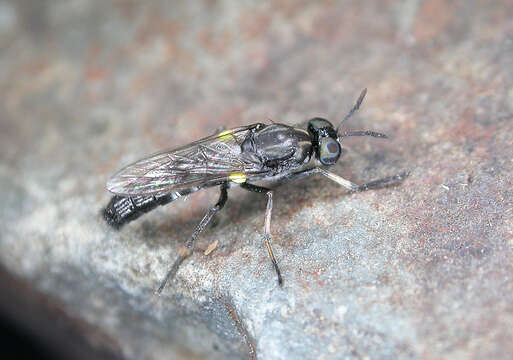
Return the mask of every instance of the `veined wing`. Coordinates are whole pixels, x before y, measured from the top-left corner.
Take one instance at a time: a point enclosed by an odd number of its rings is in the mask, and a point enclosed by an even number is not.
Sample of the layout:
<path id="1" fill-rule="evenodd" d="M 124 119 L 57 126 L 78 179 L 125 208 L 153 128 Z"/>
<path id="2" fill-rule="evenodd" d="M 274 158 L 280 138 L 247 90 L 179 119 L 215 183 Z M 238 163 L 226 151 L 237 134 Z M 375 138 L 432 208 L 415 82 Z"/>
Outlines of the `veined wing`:
<path id="1" fill-rule="evenodd" d="M 114 194 L 126 196 L 160 194 L 229 179 L 237 182 L 237 176 L 244 174 L 258 173 L 261 165 L 241 157 L 241 144 L 258 124 L 254 124 L 245 127 L 241 127 L 223 131 L 215 135 L 210 136 L 184 146 L 160 152 L 149 156 L 123 168 L 110 179 L 107 184 L 107 189 Z"/>

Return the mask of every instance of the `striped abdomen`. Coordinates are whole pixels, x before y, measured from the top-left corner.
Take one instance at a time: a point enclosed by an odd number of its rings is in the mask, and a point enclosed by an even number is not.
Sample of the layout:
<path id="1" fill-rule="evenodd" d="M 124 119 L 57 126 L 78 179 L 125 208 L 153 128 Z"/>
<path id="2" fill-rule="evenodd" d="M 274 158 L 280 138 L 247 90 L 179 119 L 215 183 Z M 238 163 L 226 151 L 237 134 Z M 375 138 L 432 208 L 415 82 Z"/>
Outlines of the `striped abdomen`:
<path id="1" fill-rule="evenodd" d="M 118 229 L 125 224 L 130 222 L 138 218 L 142 215 L 154 209 L 158 206 L 167 204 L 178 198 L 189 194 L 198 190 L 198 188 L 192 188 L 190 189 L 186 189 L 162 195 L 146 196 L 142 195 L 126 197 L 114 195 L 103 211 L 103 215 L 107 223 L 114 228 Z"/>

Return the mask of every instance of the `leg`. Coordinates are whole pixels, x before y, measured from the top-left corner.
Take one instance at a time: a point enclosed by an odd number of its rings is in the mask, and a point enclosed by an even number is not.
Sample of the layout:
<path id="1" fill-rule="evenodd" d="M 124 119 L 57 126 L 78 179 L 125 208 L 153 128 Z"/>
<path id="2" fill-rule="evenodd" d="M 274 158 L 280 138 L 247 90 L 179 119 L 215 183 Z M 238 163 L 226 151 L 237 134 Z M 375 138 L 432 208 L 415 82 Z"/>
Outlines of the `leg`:
<path id="1" fill-rule="evenodd" d="M 242 183 L 241 187 L 249 191 L 253 192 L 262 193 L 266 193 L 268 199 L 267 203 L 265 216 L 264 235 L 264 243 L 267 249 L 268 253 L 278 277 L 278 283 L 281 287 L 283 283 L 281 273 L 278 266 L 277 262 L 272 249 L 271 242 L 271 237 L 270 230 L 272 209 L 273 205 L 272 200 L 272 190 L 262 187 L 247 183 Z"/>
<path id="2" fill-rule="evenodd" d="M 286 178 L 288 180 L 294 180 L 319 173 L 327 177 L 331 180 L 336 182 L 344 187 L 349 190 L 354 191 L 358 191 L 359 187 L 358 185 L 335 174 L 327 171 L 321 168 L 312 168 L 288 175 Z"/>
<path id="3" fill-rule="evenodd" d="M 358 185 L 333 173 L 327 171 L 321 168 L 313 168 L 291 174 L 286 177 L 287 180 L 293 180 L 319 173 L 349 190 L 353 192 L 358 192 L 373 189 L 385 187 L 401 181 L 405 179 L 409 174 L 409 170 L 396 175 L 376 180 L 362 185 Z"/>
<path id="4" fill-rule="evenodd" d="M 189 238 L 184 247 L 181 248 L 178 253 L 179 253 L 178 257 L 162 282 L 156 292 L 160 294 L 164 288 L 167 282 L 175 276 L 178 269 L 181 264 L 185 259 L 191 255 L 194 247 L 195 242 L 198 237 L 204 230 L 217 212 L 223 208 L 226 202 L 228 197 L 227 193 L 228 185 L 227 183 L 223 183 L 220 188 L 220 196 L 218 201 L 204 216 L 200 222 L 197 226 L 191 237 Z"/>
<path id="5" fill-rule="evenodd" d="M 409 171 L 404 171 L 404 172 L 391 176 L 380 179 L 373 181 L 367 183 L 359 186 L 357 191 L 365 191 L 370 189 L 374 189 L 386 187 L 402 181 L 408 177 L 410 173 Z"/>

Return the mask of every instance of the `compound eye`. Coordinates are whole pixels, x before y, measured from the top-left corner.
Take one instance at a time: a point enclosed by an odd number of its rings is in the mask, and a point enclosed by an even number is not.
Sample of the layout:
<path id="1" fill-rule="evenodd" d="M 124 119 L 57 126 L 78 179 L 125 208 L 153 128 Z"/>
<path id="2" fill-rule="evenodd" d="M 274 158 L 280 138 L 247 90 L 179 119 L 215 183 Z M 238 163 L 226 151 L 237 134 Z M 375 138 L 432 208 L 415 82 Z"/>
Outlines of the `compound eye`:
<path id="1" fill-rule="evenodd" d="M 331 165 L 335 164 L 338 160 L 340 156 L 341 152 L 340 144 L 335 139 L 328 137 L 324 137 L 319 140 L 319 158 L 320 162 L 324 165 Z"/>

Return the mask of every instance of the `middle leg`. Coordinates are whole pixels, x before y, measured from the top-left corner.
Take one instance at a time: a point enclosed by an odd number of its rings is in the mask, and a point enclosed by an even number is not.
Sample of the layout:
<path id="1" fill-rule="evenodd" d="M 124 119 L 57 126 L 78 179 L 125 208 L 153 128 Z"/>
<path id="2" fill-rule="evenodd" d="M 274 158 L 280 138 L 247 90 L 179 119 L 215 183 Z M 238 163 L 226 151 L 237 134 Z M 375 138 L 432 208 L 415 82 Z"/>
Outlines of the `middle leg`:
<path id="1" fill-rule="evenodd" d="M 264 234 L 264 243 L 267 249 L 270 260 L 271 259 L 272 263 L 277 275 L 279 285 L 282 286 L 283 283 L 281 273 L 272 249 L 271 242 L 271 232 L 270 228 L 271 224 L 271 218 L 273 203 L 272 199 L 273 191 L 267 188 L 247 183 L 242 183 L 241 187 L 249 191 L 259 193 L 265 193 L 268 198 L 266 209 L 265 217 Z"/>

